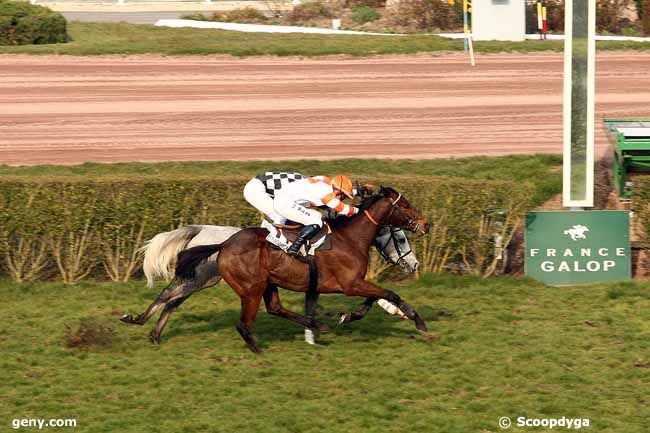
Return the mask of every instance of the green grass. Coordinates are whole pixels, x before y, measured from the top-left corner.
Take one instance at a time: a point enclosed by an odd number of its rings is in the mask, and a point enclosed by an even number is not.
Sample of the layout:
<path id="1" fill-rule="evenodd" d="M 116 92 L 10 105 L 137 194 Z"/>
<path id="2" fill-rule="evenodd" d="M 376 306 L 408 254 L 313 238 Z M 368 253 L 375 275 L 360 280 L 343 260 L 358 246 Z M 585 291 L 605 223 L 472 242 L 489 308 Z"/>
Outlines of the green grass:
<path id="1" fill-rule="evenodd" d="M 383 36 L 328 35 L 251 33 L 206 29 L 156 27 L 152 25 L 141 25 L 122 23 L 91 23 L 71 22 L 68 27 L 72 42 L 64 44 L 9 46 L 0 46 L 0 53 L 57 54 L 80 55 L 134 54 L 153 53 L 167 55 L 193 55 L 226 54 L 236 56 L 271 55 L 282 56 L 317 56 L 342 54 L 356 56 L 364 56 L 380 54 L 409 54 L 421 52 L 458 51 L 463 50 L 463 42 L 429 35 L 414 35 L 399 37 Z M 477 52 L 506 52 L 563 51 L 562 41 L 525 41 L 521 42 L 479 42 L 474 45 Z M 614 42 L 602 42 L 598 44 L 599 49 L 628 49 L 643 50 L 650 49 L 650 43 Z"/>
<path id="2" fill-rule="evenodd" d="M 535 203 L 541 203 L 561 191 L 561 156 L 551 155 L 527 155 L 525 156 L 481 157 L 427 160 L 389 160 L 367 159 L 274 161 L 243 161 L 143 163 L 123 163 L 109 164 L 91 163 L 69 166 L 44 165 L 36 166 L 14 167 L 0 165 L 0 176 L 54 177 L 65 176 L 89 178 L 123 176 L 128 175 L 149 176 L 168 175 L 174 177 L 187 177 L 189 173 L 198 176 L 223 175 L 223 174 L 252 176 L 263 171 L 295 171 L 307 174 L 330 174 L 341 173 L 375 177 L 382 176 L 424 175 L 503 180 L 533 183 L 536 189 Z"/>
<path id="3" fill-rule="evenodd" d="M 334 329 L 322 338 L 324 345 L 313 348 L 304 344 L 300 327 L 260 311 L 255 330 L 265 354 L 257 357 L 248 351 L 234 328 L 239 312 L 239 298 L 224 285 L 195 295 L 173 317 L 159 346 L 150 345 L 146 336 L 153 322 L 143 328 L 125 326 L 116 320 L 121 311 L 140 312 L 159 293 L 138 282 L 128 284 L 86 283 L 71 287 L 49 282 L 21 286 L 0 282 L 4 318 L 0 336 L 2 379 L 0 386 L 0 426 L 10 432 L 12 418 L 76 418 L 78 432 L 332 432 L 500 432 L 497 421 L 501 416 L 539 418 L 590 418 L 590 432 L 645 433 L 650 422 L 647 392 L 650 382 L 650 284 L 632 283 L 552 288 L 526 280 L 506 278 L 484 280 L 470 277 L 426 276 L 415 284 L 394 288 L 427 319 L 431 333 L 418 336 L 412 324 L 373 310 L 365 320 L 341 327 L 336 325 L 334 312 L 350 309 L 360 301 L 335 294 L 321 298 L 321 318 Z M 66 326 L 89 316 L 114 323 L 115 335 L 112 347 L 100 349 L 68 349 L 63 344 Z M 302 295 L 281 291 L 286 305 L 300 311 Z M 512 428 L 511 432 L 548 430 Z M 450 317 L 439 314 L 442 309 L 454 314 Z"/>

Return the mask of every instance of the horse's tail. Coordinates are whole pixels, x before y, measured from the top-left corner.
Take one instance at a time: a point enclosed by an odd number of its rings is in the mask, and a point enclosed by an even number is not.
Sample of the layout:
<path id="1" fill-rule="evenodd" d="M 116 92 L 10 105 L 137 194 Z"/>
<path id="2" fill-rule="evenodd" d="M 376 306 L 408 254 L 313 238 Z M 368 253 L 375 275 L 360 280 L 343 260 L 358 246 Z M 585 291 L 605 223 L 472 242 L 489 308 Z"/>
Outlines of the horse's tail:
<path id="1" fill-rule="evenodd" d="M 188 225 L 172 231 L 160 233 L 156 235 L 151 239 L 147 241 L 143 247 L 139 249 L 139 252 L 144 254 L 143 266 L 143 270 L 146 277 L 148 287 L 153 287 L 155 278 L 161 277 L 168 281 L 174 277 L 172 263 L 177 257 L 178 253 L 184 249 L 193 238 L 201 232 L 202 227 L 197 225 Z"/>
<path id="2" fill-rule="evenodd" d="M 194 247 L 184 250 L 179 253 L 175 272 L 175 278 L 182 280 L 191 280 L 195 278 L 195 273 L 196 267 L 212 255 L 220 251 L 224 243 L 219 244 L 203 245 Z"/>

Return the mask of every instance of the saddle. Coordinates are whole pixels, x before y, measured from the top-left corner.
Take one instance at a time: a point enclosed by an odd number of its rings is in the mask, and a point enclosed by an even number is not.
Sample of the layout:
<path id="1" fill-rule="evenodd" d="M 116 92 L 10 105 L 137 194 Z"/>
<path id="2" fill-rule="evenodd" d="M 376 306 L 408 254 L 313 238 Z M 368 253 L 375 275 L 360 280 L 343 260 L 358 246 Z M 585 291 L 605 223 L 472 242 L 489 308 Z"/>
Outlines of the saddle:
<path id="1" fill-rule="evenodd" d="M 297 223 L 283 224 L 274 225 L 263 219 L 261 227 L 266 229 L 269 233 L 266 238 L 267 242 L 280 249 L 286 252 L 297 238 L 303 226 Z M 331 229 L 325 222 L 321 229 L 312 239 L 307 241 L 298 254 L 304 257 L 308 256 L 313 256 L 317 250 L 326 250 L 331 249 L 331 244 L 327 235 L 331 233 Z"/>

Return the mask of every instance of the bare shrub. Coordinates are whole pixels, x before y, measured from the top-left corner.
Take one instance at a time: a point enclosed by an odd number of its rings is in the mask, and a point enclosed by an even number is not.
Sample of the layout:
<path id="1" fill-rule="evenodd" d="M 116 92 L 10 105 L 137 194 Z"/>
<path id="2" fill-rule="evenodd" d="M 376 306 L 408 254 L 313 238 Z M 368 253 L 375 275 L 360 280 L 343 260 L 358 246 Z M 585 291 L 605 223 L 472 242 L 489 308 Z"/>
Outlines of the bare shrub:
<path id="1" fill-rule="evenodd" d="M 629 0 L 598 0 L 596 14 L 596 27 L 598 32 L 603 33 L 613 33 L 620 34 L 627 28 L 633 25 L 628 18 L 624 18 L 624 13 L 628 6 Z M 547 10 L 547 23 L 549 32 L 563 33 L 564 27 L 565 0 L 546 0 L 545 3 Z M 527 33 L 537 33 L 537 9 L 536 2 L 530 2 L 527 4 L 526 19 L 526 29 Z M 646 1 L 650 4 L 650 0 L 640 0 Z"/>
<path id="2" fill-rule="evenodd" d="M 234 9 L 224 13 L 214 13 L 211 18 L 211 21 L 231 22 L 240 23 L 262 23 L 268 21 L 268 17 L 262 12 L 252 7 L 248 6 L 248 7 Z"/>
<path id="3" fill-rule="evenodd" d="M 316 1 L 310 1 L 295 6 L 288 16 L 289 20 L 296 22 L 306 21 L 318 18 L 332 18 L 332 10 L 328 5 L 321 1 Z"/>
<path id="4" fill-rule="evenodd" d="M 445 270 L 450 257 L 453 253 L 452 247 L 454 240 L 449 237 L 449 227 L 447 223 L 449 216 L 444 210 L 436 210 L 426 214 L 430 216 L 431 227 L 430 232 L 422 239 L 420 251 L 421 262 L 420 271 L 439 273 Z"/>
<path id="5" fill-rule="evenodd" d="M 366 24 L 364 23 L 375 21 L 381 18 L 381 14 L 380 14 L 374 9 L 368 6 L 360 5 L 353 8 L 351 20 L 358 24 Z"/>
<path id="6" fill-rule="evenodd" d="M 391 24 L 396 26 L 407 27 L 428 31 L 452 29 L 458 26 L 458 18 L 454 7 L 450 6 L 445 0 L 401 0 L 386 10 L 386 17 Z"/>
<path id="7" fill-rule="evenodd" d="M 31 188 L 23 188 L 18 184 L 8 183 L 0 194 L 0 268 L 4 270 L 13 281 L 18 282 L 31 281 L 45 277 L 51 267 L 51 262 L 44 239 L 45 231 L 43 226 L 35 222 L 50 218 L 51 212 L 44 197 L 47 189 L 40 185 L 35 185 Z"/>
<path id="8" fill-rule="evenodd" d="M 639 15 L 641 19 L 641 23 L 642 29 L 644 35 L 650 35 L 650 0 L 642 0 L 641 6 L 639 11 Z"/>
<path id="9" fill-rule="evenodd" d="M 0 233 L 0 243 L 4 252 L 2 264 L 11 279 L 18 283 L 36 280 L 42 277 L 50 262 L 47 252 L 47 245 L 39 238 L 22 237 L 9 235 L 4 231 Z"/>
<path id="10" fill-rule="evenodd" d="M 596 27 L 598 31 L 602 32 L 617 33 L 621 33 L 622 27 L 629 24 L 629 20 L 622 18 L 622 13 L 628 4 L 628 0 L 601 0 L 597 2 L 596 21 Z"/>
<path id="11" fill-rule="evenodd" d="M 290 0 L 267 0 L 265 4 L 266 4 L 267 10 L 271 13 L 274 18 L 279 18 L 283 16 L 292 9 L 292 5 Z"/>
<path id="12" fill-rule="evenodd" d="M 350 9 L 354 9 L 356 7 L 362 6 L 366 6 L 372 8 L 381 8 L 386 6 L 386 0 L 345 0 L 345 6 Z"/>
<path id="13" fill-rule="evenodd" d="M 139 224 L 135 224 L 128 227 L 117 227 L 110 230 L 106 230 L 102 235 L 100 242 L 102 246 L 103 258 L 102 264 L 107 274 L 112 281 L 117 282 L 128 282 L 132 276 L 136 273 L 141 263 L 138 254 L 139 249 L 143 243 L 143 236 L 146 224 L 144 221 Z"/>

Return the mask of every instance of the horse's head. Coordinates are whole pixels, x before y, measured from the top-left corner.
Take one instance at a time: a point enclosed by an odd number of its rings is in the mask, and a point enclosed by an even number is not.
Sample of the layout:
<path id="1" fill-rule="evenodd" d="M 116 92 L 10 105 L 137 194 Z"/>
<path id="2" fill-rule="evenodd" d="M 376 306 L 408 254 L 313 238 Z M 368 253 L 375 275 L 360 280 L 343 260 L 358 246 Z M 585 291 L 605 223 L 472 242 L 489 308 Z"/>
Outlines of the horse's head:
<path id="1" fill-rule="evenodd" d="M 391 201 L 391 209 L 387 219 L 383 223 L 393 226 L 409 230 L 423 235 L 429 232 L 429 224 L 425 216 L 418 210 L 410 205 L 406 198 L 392 188 L 381 186 L 379 194 Z"/>
<path id="2" fill-rule="evenodd" d="M 366 184 L 362 185 L 358 184 L 357 188 L 362 199 L 365 199 L 371 197 L 375 192 L 375 186 L 371 184 Z"/>
<path id="3" fill-rule="evenodd" d="M 403 230 L 399 228 L 388 226 L 383 226 L 380 230 L 375 240 L 375 245 L 382 256 L 387 262 L 401 266 L 407 272 L 412 273 L 417 271 L 420 264 L 411 247 Z"/>

